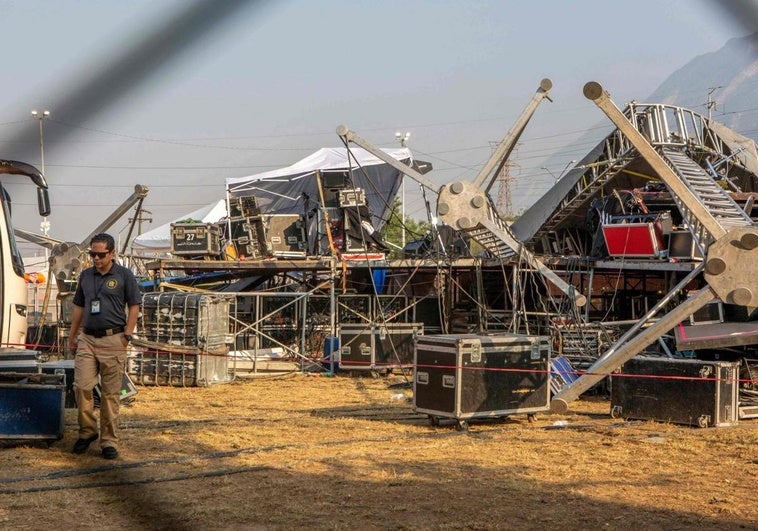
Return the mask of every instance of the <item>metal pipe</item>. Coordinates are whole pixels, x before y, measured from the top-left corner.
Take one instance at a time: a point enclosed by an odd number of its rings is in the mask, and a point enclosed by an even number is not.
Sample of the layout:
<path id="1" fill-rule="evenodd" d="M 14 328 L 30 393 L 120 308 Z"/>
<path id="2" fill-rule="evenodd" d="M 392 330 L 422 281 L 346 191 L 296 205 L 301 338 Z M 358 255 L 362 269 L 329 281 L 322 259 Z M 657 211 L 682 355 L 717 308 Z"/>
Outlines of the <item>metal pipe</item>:
<path id="1" fill-rule="evenodd" d="M 408 176 L 435 193 L 439 193 L 440 186 L 427 179 L 423 174 L 397 160 L 381 150 L 377 148 L 344 125 L 339 125 L 336 129 L 337 135 L 343 138 L 346 143 L 351 142 L 359 146 L 404 174 Z"/>
<path id="2" fill-rule="evenodd" d="M 492 154 L 473 181 L 476 186 L 480 188 L 491 173 L 497 166 L 498 171 L 496 171 L 484 190 L 485 194 L 489 192 L 500 172 L 500 170 L 509 157 L 517 142 L 537 108 L 544 98 L 550 100 L 548 93 L 552 86 L 552 81 L 547 78 L 543 78 L 535 94 L 520 115 L 514 124 Z"/>
<path id="3" fill-rule="evenodd" d="M 612 100 L 609 93 L 597 82 L 592 81 L 585 84 L 583 91 L 585 97 L 593 101 L 608 117 L 651 167 L 657 175 L 695 217 L 715 240 L 726 234 L 726 230 L 705 207 L 702 203 L 693 193 L 679 178 L 659 154 L 633 125 Z"/>

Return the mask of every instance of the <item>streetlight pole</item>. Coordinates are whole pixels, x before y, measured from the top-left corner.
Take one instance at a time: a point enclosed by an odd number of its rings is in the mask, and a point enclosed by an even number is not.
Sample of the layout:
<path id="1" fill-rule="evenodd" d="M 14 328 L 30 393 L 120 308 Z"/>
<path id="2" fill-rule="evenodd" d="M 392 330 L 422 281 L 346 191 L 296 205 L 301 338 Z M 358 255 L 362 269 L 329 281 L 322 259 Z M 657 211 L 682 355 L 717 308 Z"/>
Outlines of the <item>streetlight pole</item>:
<path id="1" fill-rule="evenodd" d="M 40 113 L 36 110 L 32 110 L 31 114 L 34 119 L 38 120 L 39 124 L 40 147 L 41 165 L 41 171 L 44 177 L 45 173 L 44 150 L 43 121 L 50 116 L 50 110 L 45 110 Z M 47 236 L 50 228 L 50 223 L 46 215 L 40 225 L 41 230 L 45 236 Z M 49 259 L 47 246 L 45 247 L 45 257 L 46 263 Z"/>
<path id="2" fill-rule="evenodd" d="M 405 213 L 405 174 L 401 174 L 401 218 L 402 216 L 401 225 L 401 246 L 404 250 L 406 244 Z M 395 139 L 399 142 L 401 147 L 406 147 L 406 143 L 410 137 L 411 133 L 407 131 L 404 135 L 400 132 L 395 132 Z"/>

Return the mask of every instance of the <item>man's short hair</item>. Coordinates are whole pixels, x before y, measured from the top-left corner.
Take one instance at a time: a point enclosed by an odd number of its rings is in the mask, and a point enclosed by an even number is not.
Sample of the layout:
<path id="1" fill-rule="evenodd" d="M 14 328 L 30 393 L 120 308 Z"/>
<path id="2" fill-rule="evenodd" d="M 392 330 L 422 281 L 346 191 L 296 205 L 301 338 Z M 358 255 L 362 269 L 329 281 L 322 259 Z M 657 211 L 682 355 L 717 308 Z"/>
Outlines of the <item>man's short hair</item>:
<path id="1" fill-rule="evenodd" d="M 113 251 L 115 248 L 115 243 L 114 238 L 110 235 L 106 233 L 99 233 L 91 238 L 90 242 L 90 246 L 97 242 L 105 243 L 107 251 Z"/>

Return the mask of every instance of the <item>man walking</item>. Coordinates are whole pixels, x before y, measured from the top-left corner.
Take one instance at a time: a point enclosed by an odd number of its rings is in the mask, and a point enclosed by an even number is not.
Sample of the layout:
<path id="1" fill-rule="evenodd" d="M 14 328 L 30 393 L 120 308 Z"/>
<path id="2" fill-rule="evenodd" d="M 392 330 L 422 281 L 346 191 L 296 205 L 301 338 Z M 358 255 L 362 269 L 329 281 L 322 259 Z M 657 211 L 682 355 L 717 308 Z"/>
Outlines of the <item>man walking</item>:
<path id="1" fill-rule="evenodd" d="M 118 445 L 117 425 L 120 395 L 129 341 L 136 326 L 141 298 L 137 282 L 132 272 L 115 261 L 115 241 L 109 234 L 101 233 L 91 238 L 89 254 L 94 265 L 81 273 L 73 301 L 73 312 L 69 340 L 69 349 L 76 352 L 74 387 L 78 410 L 79 437 L 73 448 L 73 452 L 79 454 L 84 453 L 99 434 L 102 456 L 106 459 L 116 459 L 118 455 Z M 94 409 L 93 389 L 98 381 L 99 373 L 101 386 L 100 423 L 99 431 Z"/>

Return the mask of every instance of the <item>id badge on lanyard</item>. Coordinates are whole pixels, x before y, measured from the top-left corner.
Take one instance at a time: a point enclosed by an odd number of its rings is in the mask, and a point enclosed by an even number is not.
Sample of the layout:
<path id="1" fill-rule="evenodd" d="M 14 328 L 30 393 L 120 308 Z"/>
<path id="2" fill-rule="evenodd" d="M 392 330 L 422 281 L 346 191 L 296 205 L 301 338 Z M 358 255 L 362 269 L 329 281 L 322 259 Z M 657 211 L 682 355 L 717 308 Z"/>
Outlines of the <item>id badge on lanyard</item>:
<path id="1" fill-rule="evenodd" d="M 99 298 L 100 290 L 101 292 L 104 282 L 105 284 L 105 278 L 99 286 L 96 278 L 93 274 L 93 285 L 94 297 L 91 301 L 90 310 L 90 315 L 96 315 L 100 313 L 101 306 L 101 302 Z"/>

